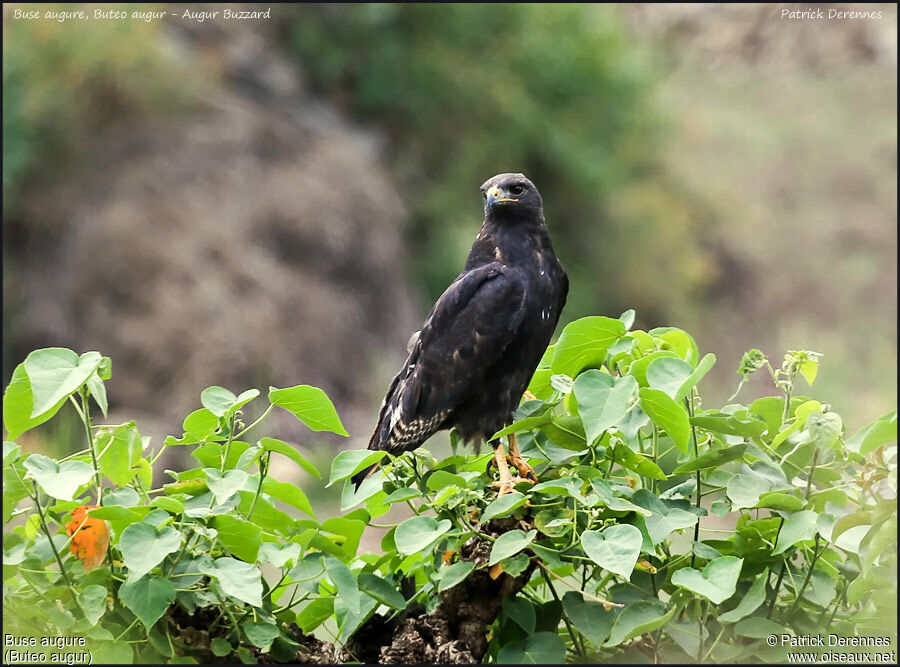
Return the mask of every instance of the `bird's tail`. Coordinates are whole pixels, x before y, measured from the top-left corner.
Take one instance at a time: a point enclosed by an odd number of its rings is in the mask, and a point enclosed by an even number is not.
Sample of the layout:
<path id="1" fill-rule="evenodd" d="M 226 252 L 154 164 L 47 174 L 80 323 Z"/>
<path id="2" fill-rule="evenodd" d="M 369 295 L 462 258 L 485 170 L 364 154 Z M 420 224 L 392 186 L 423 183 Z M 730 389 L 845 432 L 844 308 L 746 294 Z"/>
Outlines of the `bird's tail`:
<path id="1" fill-rule="evenodd" d="M 380 463 L 375 463 L 359 472 L 354 475 L 351 479 L 351 481 L 354 485 L 354 490 L 358 491 L 360 485 L 378 469 Z"/>

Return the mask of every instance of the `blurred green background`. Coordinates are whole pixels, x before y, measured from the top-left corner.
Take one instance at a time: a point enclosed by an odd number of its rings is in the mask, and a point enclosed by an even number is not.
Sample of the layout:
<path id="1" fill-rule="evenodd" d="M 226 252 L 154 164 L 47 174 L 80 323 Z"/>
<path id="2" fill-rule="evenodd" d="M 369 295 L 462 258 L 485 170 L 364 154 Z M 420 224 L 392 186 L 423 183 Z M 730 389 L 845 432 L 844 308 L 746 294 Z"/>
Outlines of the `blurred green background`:
<path id="1" fill-rule="evenodd" d="M 815 395 L 830 400 L 852 432 L 896 404 L 897 268 L 897 22 L 895 5 L 854 5 L 882 13 L 882 18 L 795 23 L 782 18 L 774 5 L 354 4 L 272 5 L 269 19 L 196 21 L 184 12 L 222 9 L 211 5 L 116 5 L 128 11 L 167 11 L 161 19 L 57 21 L 15 19 L 16 4 L 3 5 L 3 380 L 31 349 L 54 344 L 112 356 L 111 419 L 137 417 L 141 430 L 157 436 L 175 432 L 210 383 L 238 392 L 250 386 L 318 384 L 332 396 L 358 447 L 365 446 L 384 389 L 403 357 L 407 338 L 458 271 L 482 220 L 478 186 L 495 172 L 522 171 L 542 190 L 548 225 L 572 284 L 563 320 L 636 308 L 638 327 L 682 326 L 720 361 L 703 385 L 706 404 L 720 406 L 736 387 L 739 358 L 750 346 L 764 350 L 777 366 L 788 347 L 823 353 Z M 742 396 L 773 393 L 768 379 L 757 376 Z M 312 447 L 302 428 L 286 422 L 284 437 Z M 344 440 L 322 440 L 321 459 Z M 29 5 L 27 9 L 60 10 L 61 5 Z"/>

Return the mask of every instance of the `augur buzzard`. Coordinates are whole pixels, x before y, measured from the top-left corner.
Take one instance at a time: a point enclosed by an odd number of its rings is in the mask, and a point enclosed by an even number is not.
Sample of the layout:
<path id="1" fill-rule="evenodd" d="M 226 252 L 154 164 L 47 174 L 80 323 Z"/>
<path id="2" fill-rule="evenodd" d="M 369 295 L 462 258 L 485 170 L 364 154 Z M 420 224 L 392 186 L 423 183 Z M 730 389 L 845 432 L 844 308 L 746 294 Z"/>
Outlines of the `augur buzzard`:
<path id="1" fill-rule="evenodd" d="M 490 178 L 481 186 L 486 217 L 461 273 L 436 302 L 418 334 L 410 339 L 408 358 L 387 390 L 368 449 L 399 453 L 417 448 L 438 430 L 456 428 L 464 441 L 483 442 L 512 421 L 513 415 L 558 322 L 568 291 L 568 277 L 556 256 L 544 220 L 541 196 L 532 182 L 520 173 L 503 173 Z M 500 472 L 499 493 L 508 493 L 519 480 L 511 476 L 501 442 L 496 442 L 495 461 Z M 509 460 L 523 478 L 535 481 L 534 472 L 521 456 L 514 435 L 509 439 Z M 376 465 L 353 476 L 357 487 L 374 470 Z"/>

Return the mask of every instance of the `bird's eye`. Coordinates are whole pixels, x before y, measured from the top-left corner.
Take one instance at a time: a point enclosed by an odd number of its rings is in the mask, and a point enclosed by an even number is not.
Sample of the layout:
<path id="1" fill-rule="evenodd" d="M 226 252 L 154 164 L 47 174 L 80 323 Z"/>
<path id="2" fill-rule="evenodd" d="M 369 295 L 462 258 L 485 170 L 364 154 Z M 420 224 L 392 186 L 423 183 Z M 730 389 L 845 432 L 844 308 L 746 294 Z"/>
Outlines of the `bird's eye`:
<path id="1" fill-rule="evenodd" d="M 510 188 L 510 193 L 517 196 L 524 193 L 524 187 L 520 184 L 513 184 Z"/>

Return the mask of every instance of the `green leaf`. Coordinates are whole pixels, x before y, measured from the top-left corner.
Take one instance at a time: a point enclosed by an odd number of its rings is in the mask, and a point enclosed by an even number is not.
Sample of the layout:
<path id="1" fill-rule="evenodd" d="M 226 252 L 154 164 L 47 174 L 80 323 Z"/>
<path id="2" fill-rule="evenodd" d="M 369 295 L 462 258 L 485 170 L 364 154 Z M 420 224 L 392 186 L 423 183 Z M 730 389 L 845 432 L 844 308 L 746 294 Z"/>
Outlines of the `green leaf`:
<path id="1" fill-rule="evenodd" d="M 601 603 L 590 600 L 584 600 L 581 592 L 569 591 L 562 598 L 563 608 L 567 617 L 575 626 L 593 645 L 600 647 L 609 636 L 616 618 L 616 613 L 611 609 L 607 610 Z"/>
<path id="2" fill-rule="evenodd" d="M 242 406 L 258 397 L 260 392 L 256 389 L 252 389 L 242 392 L 240 396 L 235 396 L 232 392 L 225 388 L 217 386 L 210 386 L 201 393 L 201 404 L 217 417 L 229 417 Z"/>
<path id="3" fill-rule="evenodd" d="M 833 527 L 830 538 L 830 542 L 836 542 L 840 535 L 852 528 L 863 525 L 868 526 L 872 525 L 873 521 L 873 513 L 870 511 L 857 511 L 842 517 L 837 521 Z"/>
<path id="4" fill-rule="evenodd" d="M 493 544 L 489 558 L 488 565 L 494 565 L 502 560 L 518 553 L 527 547 L 535 538 L 537 534 L 537 530 L 530 530 L 527 534 L 517 529 L 501 534 Z"/>
<path id="5" fill-rule="evenodd" d="M 260 546 L 262 541 L 260 528 L 254 524 L 241 518 L 229 514 L 213 516 L 212 525 L 216 530 L 219 542 L 233 555 L 247 562 L 256 563 Z"/>
<path id="6" fill-rule="evenodd" d="M 421 496 L 421 493 L 416 489 L 407 487 L 397 489 L 387 496 L 383 501 L 386 506 L 397 502 L 401 502 L 412 498 Z"/>
<path id="7" fill-rule="evenodd" d="M 61 500 L 72 500 L 77 489 L 91 480 L 93 473 L 91 466 L 83 461 L 71 460 L 60 464 L 50 458 L 40 454 L 32 454 L 24 460 L 23 465 L 43 491 L 52 497 Z"/>
<path id="8" fill-rule="evenodd" d="M 368 572 L 363 572 L 358 575 L 358 581 L 359 589 L 374 598 L 379 602 L 395 609 L 405 609 L 406 605 L 406 601 L 403 596 L 398 591 L 395 586 L 384 578 Z"/>
<path id="9" fill-rule="evenodd" d="M 511 513 L 516 509 L 524 505 L 527 499 L 524 495 L 518 492 L 513 492 L 499 497 L 488 505 L 482 514 L 481 521 L 486 522 L 493 518 L 505 516 Z"/>
<path id="10" fill-rule="evenodd" d="M 672 471 L 673 475 L 688 473 L 711 468 L 715 468 L 727 462 L 742 458 L 748 445 L 741 444 L 708 451 L 696 458 L 678 467 Z"/>
<path id="11" fill-rule="evenodd" d="M 526 638 L 524 642 L 520 641 L 514 641 L 503 645 L 496 658 L 498 664 L 561 664 L 565 662 L 566 647 L 564 642 L 557 634 L 549 632 L 539 632 Z"/>
<path id="12" fill-rule="evenodd" d="M 304 633 L 310 633 L 333 614 L 334 608 L 334 598 L 318 598 L 313 600 L 302 609 L 297 615 L 296 620 L 297 624 Z"/>
<path id="13" fill-rule="evenodd" d="M 176 499 L 164 496 L 157 496 L 150 502 L 149 506 L 155 508 L 159 508 L 176 515 L 183 513 L 185 509 L 183 503 Z"/>
<path id="14" fill-rule="evenodd" d="M 659 359 L 664 358 L 679 358 L 675 352 L 668 350 L 659 350 L 650 353 L 632 362 L 628 370 L 628 374 L 636 379 L 641 387 L 649 387 L 646 372 L 650 364 Z"/>
<path id="15" fill-rule="evenodd" d="M 102 359 L 100 352 L 91 351 L 79 356 L 71 350 L 64 348 L 46 348 L 31 352 L 24 361 L 25 371 L 30 381 L 33 403 L 30 417 L 34 418 L 54 408 L 60 401 L 78 390 L 98 367 Z"/>
<path id="16" fill-rule="evenodd" d="M 223 638 L 219 637 L 211 638 L 210 649 L 213 654 L 218 657 L 222 657 L 230 655 L 234 649 L 229 642 Z"/>
<path id="17" fill-rule="evenodd" d="M 688 362 L 676 357 L 661 357 L 653 360 L 646 368 L 646 376 L 649 387 L 662 391 L 671 398 L 675 399 L 679 390 L 691 375 L 694 369 Z"/>
<path id="18" fill-rule="evenodd" d="M 575 381 L 573 390 L 578 403 L 578 412 L 584 425 L 587 443 L 592 444 L 608 429 L 618 424 L 625 416 L 629 407 L 636 395 L 637 383 L 631 375 L 617 378 L 598 370 L 588 370 L 578 376 Z"/>
<path id="19" fill-rule="evenodd" d="M 160 564 L 167 555 L 176 551 L 181 547 L 183 540 L 182 534 L 172 526 L 158 527 L 143 522 L 129 525 L 121 534 L 118 544 L 124 562 L 129 571 L 128 578 L 132 580 L 139 578 Z"/>
<path id="20" fill-rule="evenodd" d="M 292 460 L 305 470 L 316 477 L 321 479 L 321 474 L 315 466 L 304 458 L 297 450 L 288 444 L 280 440 L 269 437 L 263 437 L 258 442 L 259 446 L 265 451 L 272 451 L 284 455 Z"/>
<path id="21" fill-rule="evenodd" d="M 146 574 L 135 580 L 131 575 L 128 580 L 119 587 L 118 595 L 124 605 L 136 615 L 148 632 L 161 617 L 175 599 L 176 593 L 174 585 L 166 578 Z"/>
<path id="22" fill-rule="evenodd" d="M 756 419 L 740 420 L 732 415 L 721 413 L 716 413 L 692 417 L 690 423 L 710 431 L 731 435 L 735 435 L 753 438 L 759 436 L 767 430 L 767 423 Z"/>
<path id="23" fill-rule="evenodd" d="M 214 561 L 208 558 L 199 564 L 199 570 L 209 576 L 216 578 L 224 593 L 258 608 L 262 605 L 262 594 L 263 590 L 260 571 L 256 566 L 228 557 L 220 557 Z"/>
<path id="24" fill-rule="evenodd" d="M 605 359 L 608 348 L 620 337 L 626 333 L 625 324 L 620 320 L 599 316 L 580 318 L 566 325 L 556 343 L 551 368 L 553 374 L 563 374 L 576 378 L 583 369 L 591 367 L 599 367 Z"/>
<path id="25" fill-rule="evenodd" d="M 326 572 L 336 587 L 338 593 L 338 597 L 345 602 L 351 611 L 356 614 L 360 613 L 363 605 L 362 594 L 359 589 L 357 579 L 346 565 L 333 556 L 324 556 L 323 561 Z"/>
<path id="26" fill-rule="evenodd" d="M 514 422 L 505 428 L 500 430 L 490 437 L 490 441 L 515 433 L 530 431 L 539 426 L 550 423 L 551 419 L 551 411 L 549 408 L 537 415 L 533 415 Z"/>
<path id="27" fill-rule="evenodd" d="M 739 636 L 757 639 L 761 639 L 773 636 L 780 637 L 785 630 L 784 626 L 769 619 L 761 616 L 742 619 L 734 626 L 734 633 Z"/>
<path id="28" fill-rule="evenodd" d="M 688 453 L 690 433 L 690 424 L 686 410 L 663 392 L 657 389 L 647 388 L 641 388 L 639 392 L 642 408 L 656 425 L 665 430 L 684 454 Z"/>
<path id="29" fill-rule="evenodd" d="M 680 386 L 673 397 L 676 401 L 680 401 L 686 397 L 694 386 L 696 386 L 716 363 L 716 355 L 709 353 L 702 358 L 697 366 L 686 380 Z"/>
<path id="30" fill-rule="evenodd" d="M 219 425 L 219 419 L 212 412 L 204 407 L 189 414 L 183 421 L 183 428 L 187 439 L 194 439 L 201 441 L 214 434 Z"/>
<path id="31" fill-rule="evenodd" d="M 614 460 L 626 468 L 632 470 L 645 477 L 653 479 L 662 480 L 666 480 L 666 475 L 654 462 L 632 450 L 627 444 L 620 443 L 615 446 L 613 453 Z"/>
<path id="32" fill-rule="evenodd" d="M 801 510 L 803 506 L 803 501 L 795 496 L 787 493 L 779 492 L 769 492 L 761 494 L 758 501 L 752 508 L 763 508 L 794 512 Z"/>
<path id="33" fill-rule="evenodd" d="M 587 556 L 598 565 L 608 571 L 619 575 L 629 580 L 640 552 L 643 539 L 639 530 L 631 524 L 618 524 L 609 527 L 600 532 L 589 530 L 584 531 L 581 536 L 581 543 Z"/>
<path id="34" fill-rule="evenodd" d="M 82 591 L 79 591 L 77 599 L 78 603 L 90 625 L 94 626 L 105 613 L 107 607 L 106 603 L 107 591 L 106 587 L 98 584 L 87 585 Z M 4 564 L 9 564 L 6 558 L 4 558 Z"/>
<path id="35" fill-rule="evenodd" d="M 428 547 L 439 538 L 450 530 L 451 522 L 446 519 L 439 521 L 429 516 L 416 516 L 408 519 L 399 524 L 396 528 L 394 536 L 395 544 L 398 552 L 405 555 L 409 555 L 417 553 Z"/>
<path id="36" fill-rule="evenodd" d="M 526 599 L 519 597 L 503 597 L 502 606 L 505 616 L 517 624 L 529 635 L 535 632 L 536 616 L 534 606 Z"/>
<path id="37" fill-rule="evenodd" d="M 843 429 L 843 423 L 841 418 L 836 412 L 813 412 L 808 416 L 805 426 L 809 433 L 811 440 L 820 451 L 833 448 L 837 443 Z"/>
<path id="38" fill-rule="evenodd" d="M 821 403 L 815 400 L 811 400 L 803 403 L 794 409 L 794 420 L 792 424 L 778 433 L 773 439 L 771 444 L 772 448 L 777 450 L 780 444 L 792 434 L 800 429 L 804 426 L 809 415 L 815 412 L 821 412 Z"/>
<path id="39" fill-rule="evenodd" d="M 644 521 L 648 535 L 654 545 L 663 541 L 671 532 L 693 526 L 699 520 L 697 515 L 679 507 L 674 507 L 662 501 L 648 490 L 640 489 L 632 496 L 632 502 L 653 512 L 650 516 L 638 518 L 637 521 Z"/>
<path id="40" fill-rule="evenodd" d="M 280 545 L 274 542 L 263 542 L 260 546 L 258 554 L 258 562 L 271 564 L 278 568 L 283 568 L 298 561 L 302 548 L 299 544 L 290 542 Z"/>
<path id="41" fill-rule="evenodd" d="M 299 385 L 293 387 L 281 389 L 270 387 L 268 397 L 272 403 L 289 411 L 312 430 L 317 431 L 326 431 L 349 437 L 349 433 L 345 429 L 331 401 L 322 389 L 307 385 Z"/>
<path id="42" fill-rule="evenodd" d="M 663 340 L 673 350 L 677 353 L 679 357 L 694 366 L 699 359 L 699 351 L 696 343 L 691 335 L 678 327 L 658 327 L 651 329 L 648 333 L 656 338 Z"/>
<path id="43" fill-rule="evenodd" d="M 739 473 L 730 478 L 726 486 L 726 495 L 732 502 L 734 510 L 752 507 L 758 503 L 762 494 L 771 490 L 772 483 L 761 476 L 754 474 Z"/>
<path id="44" fill-rule="evenodd" d="M 443 566 L 438 571 L 438 591 L 439 593 L 449 589 L 463 581 L 474 568 L 474 563 L 467 561 L 460 561 L 449 566 Z"/>
<path id="45" fill-rule="evenodd" d="M 810 510 L 803 510 L 792 515 L 785 520 L 778 535 L 778 539 L 772 554 L 777 555 L 784 552 L 790 547 L 800 542 L 813 539 L 817 531 L 818 514 Z"/>
<path id="46" fill-rule="evenodd" d="M 271 623 L 248 621 L 244 621 L 241 625 L 242 630 L 250 643 L 268 653 L 273 641 L 280 635 L 280 631 L 278 627 Z"/>
<path id="47" fill-rule="evenodd" d="M 589 504 L 587 499 L 581 493 L 582 480 L 579 477 L 569 476 L 538 483 L 531 488 L 532 492 L 564 495 L 575 499 L 582 504 Z"/>
<path id="48" fill-rule="evenodd" d="M 61 398 L 52 409 L 46 411 L 35 418 L 31 418 L 33 399 L 31 386 L 24 363 L 20 363 L 15 369 L 3 396 L 3 420 L 10 439 L 16 439 L 22 434 L 48 420 L 54 416 L 66 401 L 66 397 Z"/>
<path id="49" fill-rule="evenodd" d="M 892 411 L 870 423 L 846 441 L 847 447 L 852 451 L 865 455 L 881 446 L 897 440 L 897 410 Z"/>
<path id="50" fill-rule="evenodd" d="M 263 490 L 274 498 L 290 505 L 314 518 L 315 516 L 313 509 L 306 495 L 300 487 L 295 485 L 278 481 L 271 477 L 267 476 L 263 482 Z"/>
<path id="51" fill-rule="evenodd" d="M 365 469 L 369 466 L 379 461 L 387 454 L 383 450 L 373 451 L 365 449 L 343 450 L 335 457 L 333 462 L 329 481 L 326 487 L 330 486 L 337 482 L 347 478 Z"/>
<path id="52" fill-rule="evenodd" d="M 203 471 L 206 477 L 208 488 L 214 494 L 217 505 L 221 505 L 228 501 L 234 495 L 244 488 L 249 476 L 245 471 L 233 469 L 223 473 L 213 468 L 204 468 Z"/>
<path id="53" fill-rule="evenodd" d="M 745 595 L 741 597 L 739 604 L 733 609 L 723 614 L 719 615 L 718 620 L 722 622 L 733 623 L 739 621 L 752 613 L 764 603 L 766 596 L 766 583 L 769 573 L 768 567 L 755 578 L 750 588 Z"/>
<path id="54" fill-rule="evenodd" d="M 122 487 L 126 486 L 134 476 L 136 472 L 134 468 L 141 457 L 143 447 L 141 437 L 133 420 L 117 427 L 111 432 L 107 430 L 95 439 L 96 446 L 99 451 L 97 458 L 100 471 L 117 486 Z"/>
<path id="55" fill-rule="evenodd" d="M 667 612 L 661 603 L 641 600 L 628 605 L 620 612 L 612 628 L 609 639 L 603 646 L 608 648 L 617 646 L 631 638 L 652 632 L 666 624 L 674 615 L 678 608 L 674 606 Z"/>
<path id="56" fill-rule="evenodd" d="M 108 410 L 108 401 L 104 382 L 99 376 L 97 370 L 91 375 L 86 382 L 86 386 L 90 394 L 94 399 L 101 411 L 106 418 Z"/>
<path id="57" fill-rule="evenodd" d="M 701 572 L 693 568 L 688 567 L 677 570 L 672 576 L 671 580 L 673 584 L 691 591 L 706 598 L 715 604 L 720 604 L 731 597 L 735 592 L 737 583 L 743 564 L 743 559 L 732 556 L 723 556 L 709 562 Z"/>

